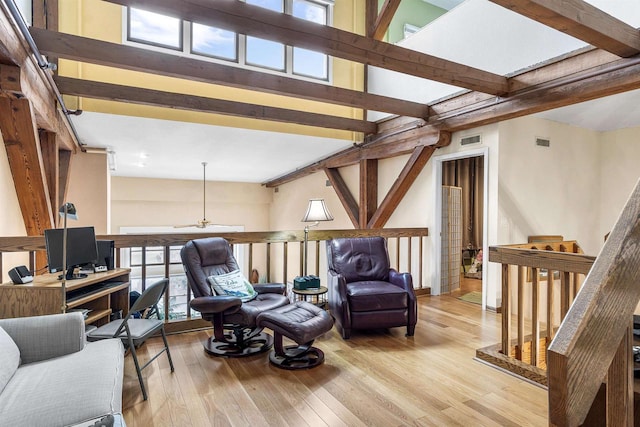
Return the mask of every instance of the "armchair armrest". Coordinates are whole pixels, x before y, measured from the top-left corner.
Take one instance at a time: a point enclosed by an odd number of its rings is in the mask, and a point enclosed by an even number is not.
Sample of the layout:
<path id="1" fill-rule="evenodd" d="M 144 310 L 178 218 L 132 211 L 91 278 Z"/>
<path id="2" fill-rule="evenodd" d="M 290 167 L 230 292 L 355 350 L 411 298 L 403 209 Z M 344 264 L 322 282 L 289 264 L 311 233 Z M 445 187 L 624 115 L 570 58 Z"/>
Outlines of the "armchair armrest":
<path id="1" fill-rule="evenodd" d="M 242 304 L 240 298 L 234 296 L 221 295 L 217 296 L 207 296 L 194 298 L 190 302 L 190 307 L 199 312 L 205 314 L 212 314 L 226 312 L 229 314 L 236 312 Z"/>
<path id="2" fill-rule="evenodd" d="M 5 319 L 0 320 L 0 325 L 11 337 L 20 350 L 21 363 L 25 364 L 49 359 L 80 351 L 86 346 L 84 316 L 79 311 L 70 313 L 40 316 Z"/>
<path id="3" fill-rule="evenodd" d="M 255 291 L 260 294 L 269 293 L 275 293 L 279 294 L 284 295 L 286 290 L 286 285 L 279 283 L 264 283 L 260 284 L 254 284 L 253 286 Z"/>
<path id="4" fill-rule="evenodd" d="M 414 292 L 413 284 L 412 279 L 412 275 L 409 273 L 399 273 L 394 269 L 389 269 L 389 282 L 408 291 Z"/>

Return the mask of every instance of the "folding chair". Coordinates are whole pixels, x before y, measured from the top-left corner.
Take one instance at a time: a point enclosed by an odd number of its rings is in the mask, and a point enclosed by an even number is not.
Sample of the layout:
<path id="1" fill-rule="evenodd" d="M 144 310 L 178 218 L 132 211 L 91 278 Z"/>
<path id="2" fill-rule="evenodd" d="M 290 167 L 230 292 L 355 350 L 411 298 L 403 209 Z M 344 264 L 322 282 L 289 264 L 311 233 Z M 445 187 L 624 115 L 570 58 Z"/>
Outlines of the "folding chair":
<path id="1" fill-rule="evenodd" d="M 124 319 L 118 319 L 91 331 L 87 335 L 87 340 L 96 341 L 101 339 L 120 338 L 125 346 L 130 350 L 133 358 L 144 400 L 147 400 L 147 394 L 141 371 L 162 354 L 166 351 L 172 373 L 174 368 L 164 328 L 164 322 L 160 317 L 157 304 L 164 293 L 169 283 L 169 279 L 165 278 L 149 286 L 130 308 Z M 137 357 L 136 348 L 141 345 L 158 331 L 161 333 L 164 343 L 164 348 L 141 367 Z M 142 318 L 133 318 L 135 312 L 145 313 Z M 147 318 L 155 313 L 157 319 Z"/>

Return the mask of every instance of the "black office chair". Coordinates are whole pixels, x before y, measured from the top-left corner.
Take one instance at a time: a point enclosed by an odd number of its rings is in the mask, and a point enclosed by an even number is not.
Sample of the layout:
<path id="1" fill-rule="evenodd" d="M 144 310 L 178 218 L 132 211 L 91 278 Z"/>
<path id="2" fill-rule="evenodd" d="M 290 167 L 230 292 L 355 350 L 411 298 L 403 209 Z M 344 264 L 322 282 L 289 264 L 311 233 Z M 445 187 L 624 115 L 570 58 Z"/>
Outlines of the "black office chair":
<path id="1" fill-rule="evenodd" d="M 164 293 L 169 283 L 169 279 L 165 278 L 149 286 L 145 290 L 130 308 L 124 319 L 118 319 L 87 333 L 87 341 L 94 341 L 111 338 L 120 338 L 125 346 L 130 350 L 133 358 L 144 400 L 147 400 L 147 394 L 141 372 L 146 367 L 164 352 L 166 351 L 172 373 L 174 368 L 164 328 L 164 322 L 161 318 L 157 306 L 158 302 Z M 160 332 L 164 342 L 164 348 L 141 367 L 137 357 L 136 349 L 157 332 Z M 142 318 L 133 318 L 136 312 L 144 313 Z M 157 319 L 148 318 L 155 314 Z"/>

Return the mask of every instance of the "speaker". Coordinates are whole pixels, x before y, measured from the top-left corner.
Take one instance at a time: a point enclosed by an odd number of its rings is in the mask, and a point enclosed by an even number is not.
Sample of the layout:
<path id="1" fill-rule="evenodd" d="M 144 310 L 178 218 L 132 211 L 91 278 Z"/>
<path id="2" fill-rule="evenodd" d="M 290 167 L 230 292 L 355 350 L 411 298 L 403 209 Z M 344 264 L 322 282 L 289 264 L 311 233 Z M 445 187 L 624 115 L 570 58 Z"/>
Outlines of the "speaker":
<path id="1" fill-rule="evenodd" d="M 8 275 L 14 284 L 24 284 L 32 282 L 33 278 L 31 272 L 24 266 L 18 266 L 8 271 Z"/>
<path id="2" fill-rule="evenodd" d="M 110 270 L 114 270 L 115 254 L 115 246 L 113 240 L 97 240 L 98 255 L 98 259 L 95 264 L 96 271 Z"/>

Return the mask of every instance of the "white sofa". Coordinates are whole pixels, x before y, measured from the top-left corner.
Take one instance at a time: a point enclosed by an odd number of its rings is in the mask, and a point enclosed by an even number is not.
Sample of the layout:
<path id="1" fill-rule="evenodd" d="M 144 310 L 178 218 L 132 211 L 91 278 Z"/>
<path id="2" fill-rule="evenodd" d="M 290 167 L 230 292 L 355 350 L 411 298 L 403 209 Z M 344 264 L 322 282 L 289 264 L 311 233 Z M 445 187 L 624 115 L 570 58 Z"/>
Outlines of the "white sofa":
<path id="1" fill-rule="evenodd" d="M 109 425 L 124 426 L 122 415 L 122 393 L 124 358 L 124 350 L 120 339 L 110 339 L 86 344 L 84 319 L 80 312 L 66 314 L 8 319 L 0 319 L 0 426 L 78 426 Z"/>

